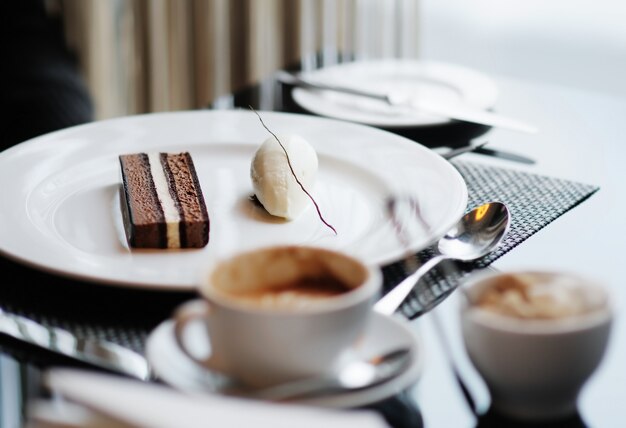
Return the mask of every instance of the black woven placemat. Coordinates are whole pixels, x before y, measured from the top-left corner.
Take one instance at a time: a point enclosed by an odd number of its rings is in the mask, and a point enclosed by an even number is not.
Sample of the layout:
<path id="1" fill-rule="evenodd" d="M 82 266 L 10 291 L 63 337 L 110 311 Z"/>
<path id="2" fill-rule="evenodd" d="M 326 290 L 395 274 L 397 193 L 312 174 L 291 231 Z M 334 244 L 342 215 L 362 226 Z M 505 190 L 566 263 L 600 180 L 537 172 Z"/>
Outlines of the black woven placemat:
<path id="1" fill-rule="evenodd" d="M 107 339 L 141 352 L 148 334 L 157 324 L 171 315 L 171 311 L 180 303 L 193 297 L 195 293 L 187 292 L 177 293 L 122 289 L 74 281 L 26 268 L 20 264 L 0 257 L 0 268 L 3 272 L 3 282 L 0 286 L 0 306 L 4 311 L 27 316 L 46 325 L 64 328 L 81 337 L 95 337 Z M 468 210 L 489 201 L 500 201 L 506 203 L 512 216 L 512 224 L 503 244 L 492 254 L 476 263 L 459 266 L 455 273 L 444 277 L 439 271 L 435 271 L 423 280 L 401 309 L 406 318 L 415 318 L 449 295 L 456 287 L 459 278 L 473 270 L 487 266 L 562 215 L 591 196 L 599 188 L 595 186 L 507 169 L 457 161 L 453 163 L 465 178 L 469 193 Z M 389 290 L 406 276 L 402 262 L 383 267 L 385 290 Z M 423 262 L 433 253 L 426 250 L 417 256 Z M 29 352 L 26 357 L 32 359 L 35 355 Z"/>
<path id="2" fill-rule="evenodd" d="M 491 254 L 475 262 L 469 263 L 457 263 L 454 269 L 436 269 L 422 279 L 400 309 L 407 318 L 414 319 L 431 309 L 451 293 L 459 285 L 459 280 L 473 271 L 486 267 L 562 215 L 584 201 L 596 192 L 600 187 L 592 185 L 519 171 L 459 161 L 452 162 L 467 182 L 469 198 L 467 211 L 488 202 L 497 201 L 506 203 L 511 215 L 511 226 L 501 245 Z M 387 292 L 407 276 L 404 263 L 395 263 L 383 267 L 385 283 L 384 288 Z M 433 251 L 429 249 L 416 255 L 419 262 L 423 263 L 433 255 Z"/>

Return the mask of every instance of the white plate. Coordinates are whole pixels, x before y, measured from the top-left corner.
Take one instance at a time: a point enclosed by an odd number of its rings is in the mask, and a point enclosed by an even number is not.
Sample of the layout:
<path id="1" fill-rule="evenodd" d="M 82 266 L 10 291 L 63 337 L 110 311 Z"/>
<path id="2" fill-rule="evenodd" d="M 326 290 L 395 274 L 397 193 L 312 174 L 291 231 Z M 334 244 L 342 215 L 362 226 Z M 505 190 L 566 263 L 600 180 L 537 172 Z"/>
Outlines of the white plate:
<path id="1" fill-rule="evenodd" d="M 428 149 L 407 139 L 374 128 L 306 115 L 260 112 L 268 127 L 278 133 L 298 133 L 315 147 L 320 159 L 318 182 L 312 191 L 324 216 L 338 231 L 337 235 L 322 224 L 312 204 L 299 218 L 289 222 L 272 217 L 248 200 L 253 192 L 249 174 L 250 162 L 257 148 L 269 135 L 252 111 L 200 111 L 196 112 L 161 113 L 107 120 L 67 129 L 31 140 L 0 153 L 0 253 L 35 267 L 80 279 L 121 286 L 181 290 L 193 288 L 200 269 L 209 261 L 244 249 L 277 244 L 307 244 L 342 250 L 364 258 L 371 263 L 384 263 L 402 257 L 403 250 L 395 235 L 383 203 L 390 194 L 409 194 L 420 201 L 422 213 L 433 227 L 433 234 L 416 233 L 411 240 L 412 250 L 423 248 L 445 233 L 464 212 L 467 202 L 467 188 L 460 174 L 445 160 Z M 125 239 L 119 201 L 121 176 L 118 155 L 141 151 L 189 151 L 194 160 L 211 219 L 210 242 L 206 248 L 192 250 L 130 250 Z"/>
<path id="2" fill-rule="evenodd" d="M 480 109 L 488 109 L 494 107 L 497 97 L 497 86 L 489 77 L 475 70 L 451 64 L 423 61 L 386 59 L 345 63 L 316 70 L 302 74 L 310 80 L 332 85 L 344 86 L 379 93 L 398 92 L 404 94 L 408 93 L 423 99 L 435 99 L 439 102 L 447 101 L 453 104 L 460 103 Z M 346 94 L 300 88 L 294 88 L 292 94 L 295 102 L 308 111 L 323 116 L 365 124 L 390 128 L 413 127 L 439 125 L 450 123 L 449 118 L 421 112 L 409 112 L 405 109 L 392 107 L 383 102 Z"/>
<path id="3" fill-rule="evenodd" d="M 338 408 L 348 408 L 362 406 L 378 402 L 397 394 L 413 386 L 421 375 L 424 355 L 419 335 L 412 331 L 408 321 L 379 314 L 374 312 L 372 320 L 362 340 L 352 350 L 352 358 L 368 358 L 379 353 L 403 347 L 411 347 L 411 363 L 402 373 L 386 382 L 370 388 L 349 392 L 337 393 L 319 397 L 294 400 L 292 402 Z M 220 394 L 220 386 L 225 384 L 225 378 L 207 370 L 193 361 L 179 348 L 174 336 L 174 325 L 172 320 L 167 320 L 158 326 L 149 336 L 146 343 L 146 355 L 151 366 L 158 378 L 171 386 L 184 391 Z"/>

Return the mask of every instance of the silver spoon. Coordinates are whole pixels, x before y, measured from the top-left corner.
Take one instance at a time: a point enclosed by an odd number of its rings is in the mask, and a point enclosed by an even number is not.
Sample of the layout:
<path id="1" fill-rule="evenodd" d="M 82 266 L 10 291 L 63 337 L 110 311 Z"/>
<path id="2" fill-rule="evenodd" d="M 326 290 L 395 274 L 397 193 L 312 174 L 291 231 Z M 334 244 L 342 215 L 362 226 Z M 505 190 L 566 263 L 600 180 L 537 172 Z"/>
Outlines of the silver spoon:
<path id="1" fill-rule="evenodd" d="M 437 242 L 437 248 L 440 253 L 430 259 L 374 304 L 374 308 L 377 312 L 389 315 L 393 314 L 401 305 L 422 277 L 442 261 L 449 260 L 469 261 L 476 260 L 488 254 L 498 246 L 509 229 L 510 221 L 509 212 L 505 204 L 498 202 L 491 202 L 480 206 L 465 214 L 453 228 Z"/>
<path id="2" fill-rule="evenodd" d="M 401 348 L 364 360 L 354 360 L 341 367 L 334 373 L 330 373 L 326 376 L 300 379 L 264 388 L 235 387 L 221 391 L 227 394 L 272 401 L 285 401 L 298 398 L 311 397 L 332 393 L 353 391 L 371 387 L 382 383 L 396 376 L 407 368 L 411 361 L 411 352 L 409 348 Z"/>
<path id="3" fill-rule="evenodd" d="M 445 236 L 439 240 L 437 247 L 440 255 L 434 257 L 417 270 L 375 305 L 375 310 L 387 314 L 392 314 L 396 310 L 419 281 L 422 276 L 443 260 L 452 259 L 467 261 L 474 260 L 486 255 L 495 249 L 503 239 L 509 229 L 510 219 L 508 209 L 504 204 L 497 202 L 492 202 L 481 205 L 462 217 L 460 221 Z M 449 343 L 436 311 L 431 311 L 433 322 L 444 350 L 444 354 L 468 405 L 475 416 L 479 416 L 477 406 L 454 361 Z M 427 225 L 417 209 L 416 213 L 423 226 Z M 386 296 L 393 293 L 392 297 L 387 300 Z M 407 264 L 411 259 L 407 257 Z"/>

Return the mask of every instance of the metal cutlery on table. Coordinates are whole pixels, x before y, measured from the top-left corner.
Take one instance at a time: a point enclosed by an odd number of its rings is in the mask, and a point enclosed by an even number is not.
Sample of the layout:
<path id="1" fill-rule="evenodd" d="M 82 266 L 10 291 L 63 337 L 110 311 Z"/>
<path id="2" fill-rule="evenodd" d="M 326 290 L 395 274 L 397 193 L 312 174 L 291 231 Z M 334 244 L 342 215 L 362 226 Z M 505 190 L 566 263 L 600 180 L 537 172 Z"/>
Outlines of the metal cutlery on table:
<path id="1" fill-rule="evenodd" d="M 489 111 L 476 109 L 470 106 L 438 102 L 434 100 L 419 99 L 403 93 L 377 93 L 359 89 L 316 82 L 311 81 L 297 74 L 282 71 L 277 74 L 278 80 L 284 83 L 310 89 L 331 91 L 378 100 L 394 107 L 401 107 L 443 116 L 448 118 L 506 129 L 528 133 L 537 133 L 537 128 L 524 122 Z"/>
<path id="2" fill-rule="evenodd" d="M 34 346 L 93 367 L 119 373 L 142 380 L 149 380 L 152 376 L 147 360 L 141 355 L 129 349 L 115 343 L 102 339 L 81 338 L 68 331 L 55 327 L 49 327 L 23 316 L 9 313 L 0 309 L 0 333 Z"/>
<path id="3" fill-rule="evenodd" d="M 536 163 L 534 159 L 518 154 L 506 151 L 484 147 L 489 142 L 487 141 L 474 145 L 470 144 L 449 150 L 441 154 L 441 156 L 448 160 L 466 153 L 475 153 L 493 157 L 526 164 L 532 164 Z"/>
<path id="4" fill-rule="evenodd" d="M 478 147 L 472 152 L 479 154 L 490 156 L 496 158 L 517 162 L 530 165 L 537 163 L 535 160 L 526 156 L 511 152 L 502 150 L 483 147 Z"/>
<path id="5" fill-rule="evenodd" d="M 475 152 L 486 145 L 489 141 L 485 141 L 475 145 L 470 144 L 450 150 L 440 155 L 445 159 L 449 160 L 453 158 L 466 153 Z"/>

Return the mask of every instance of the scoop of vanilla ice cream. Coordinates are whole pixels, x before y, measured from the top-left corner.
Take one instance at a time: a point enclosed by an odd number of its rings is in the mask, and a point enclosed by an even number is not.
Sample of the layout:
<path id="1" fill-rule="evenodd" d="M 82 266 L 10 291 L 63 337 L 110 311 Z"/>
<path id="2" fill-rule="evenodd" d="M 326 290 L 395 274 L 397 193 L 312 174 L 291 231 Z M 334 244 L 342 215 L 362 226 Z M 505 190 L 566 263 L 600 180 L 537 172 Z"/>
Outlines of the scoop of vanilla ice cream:
<path id="1" fill-rule="evenodd" d="M 294 177 L 283 149 L 275 137 L 271 136 L 263 142 L 256 152 L 251 164 L 250 173 L 255 195 L 267 211 L 272 215 L 289 219 L 294 219 L 309 205 L 310 199 L 302 189 Z M 305 139 L 297 135 L 276 135 L 288 154 L 293 171 L 306 190 L 310 192 L 315 183 L 318 167 L 318 159 L 315 150 Z"/>

